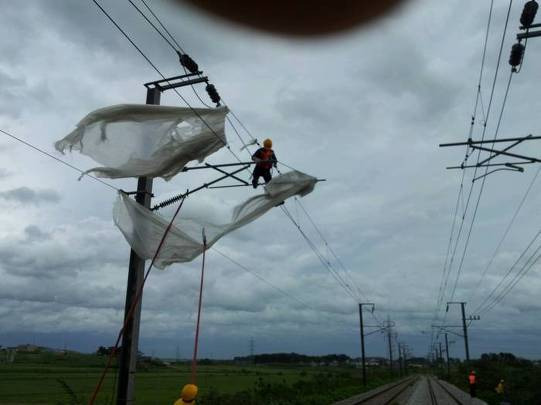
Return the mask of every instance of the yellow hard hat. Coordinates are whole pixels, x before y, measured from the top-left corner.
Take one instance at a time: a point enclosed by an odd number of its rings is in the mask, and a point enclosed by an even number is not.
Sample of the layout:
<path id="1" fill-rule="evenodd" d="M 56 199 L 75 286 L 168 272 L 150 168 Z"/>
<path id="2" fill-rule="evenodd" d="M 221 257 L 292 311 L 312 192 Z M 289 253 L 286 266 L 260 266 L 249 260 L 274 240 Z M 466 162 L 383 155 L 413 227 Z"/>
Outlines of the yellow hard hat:
<path id="1" fill-rule="evenodd" d="M 263 141 L 263 146 L 266 148 L 271 148 L 272 146 L 272 140 L 268 138 Z"/>
<path id="2" fill-rule="evenodd" d="M 183 388 L 181 392 L 181 397 L 183 401 L 193 401 L 196 397 L 198 392 L 198 388 L 196 385 L 192 384 L 186 384 Z"/>

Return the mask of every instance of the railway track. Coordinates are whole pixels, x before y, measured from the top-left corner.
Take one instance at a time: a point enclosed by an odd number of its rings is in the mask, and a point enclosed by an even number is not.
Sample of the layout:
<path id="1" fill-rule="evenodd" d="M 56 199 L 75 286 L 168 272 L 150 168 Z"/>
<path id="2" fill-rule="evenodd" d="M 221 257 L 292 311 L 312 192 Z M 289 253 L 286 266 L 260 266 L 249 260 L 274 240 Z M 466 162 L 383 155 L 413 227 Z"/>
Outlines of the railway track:
<path id="1" fill-rule="evenodd" d="M 465 403 L 459 399 L 446 387 L 438 380 L 431 377 L 427 377 L 427 381 L 429 394 L 431 402 L 431 405 L 455 404 L 458 405 L 465 405 Z M 438 387 L 437 389 L 446 394 L 444 399 L 442 395 L 438 395 L 433 387 Z"/>
<path id="2" fill-rule="evenodd" d="M 346 400 L 335 403 L 334 405 L 356 405 L 360 404 L 367 405 L 389 405 L 395 403 L 396 400 L 410 388 L 413 387 L 416 377 L 411 377 L 392 384 L 387 385 L 378 390 L 363 394 L 357 396 Z"/>

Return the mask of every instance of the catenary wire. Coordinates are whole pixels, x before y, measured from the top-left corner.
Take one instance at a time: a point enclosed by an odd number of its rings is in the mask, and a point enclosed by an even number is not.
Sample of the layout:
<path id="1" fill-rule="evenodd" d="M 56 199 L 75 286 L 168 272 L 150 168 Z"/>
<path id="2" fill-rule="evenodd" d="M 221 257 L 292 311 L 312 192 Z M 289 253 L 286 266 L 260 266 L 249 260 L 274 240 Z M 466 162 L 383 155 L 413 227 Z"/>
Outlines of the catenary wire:
<path id="1" fill-rule="evenodd" d="M 541 229 L 534 236 L 513 264 L 506 273 L 483 301 L 483 302 L 476 307 L 475 312 L 481 311 L 485 307 L 486 307 L 489 302 L 494 299 L 495 295 L 500 288 L 513 271 L 518 264 L 526 254 L 527 252 L 532 246 L 541 234 Z"/>
<path id="2" fill-rule="evenodd" d="M 349 270 L 342 261 L 337 255 L 334 250 L 330 245 L 320 229 L 319 228 L 312 217 L 308 212 L 300 200 L 296 196 L 294 200 L 298 207 L 299 206 L 310 222 L 320 237 L 324 244 L 340 266 L 352 285 L 354 286 L 356 291 L 360 298 L 366 300 L 365 295 L 359 287 L 355 282 Z"/>
<path id="3" fill-rule="evenodd" d="M 453 287 L 450 297 L 450 301 L 453 301 L 464 262 L 467 250 L 471 236 L 479 206 L 486 182 L 488 170 L 488 167 L 486 167 L 476 202 L 468 232 L 457 273 Z M 497 138 L 501 124 L 502 119 L 506 104 L 513 75 L 513 73 L 511 70 L 509 77 L 497 124 L 494 136 L 494 141 Z M 479 162 L 479 155 L 478 160 Z M 472 185 L 473 188 L 473 182 Z"/>
<path id="4" fill-rule="evenodd" d="M 451 272 L 454 259 L 462 231 L 471 195 L 471 187 L 468 196 L 468 202 L 464 208 L 454 249 L 452 246 L 452 235 L 450 237 L 440 283 L 433 319 L 433 321 L 438 319 L 442 303 L 445 297 L 445 293 Z M 468 139 L 472 139 L 473 129 L 475 124 L 479 103 L 481 103 L 483 118 L 483 127 L 486 128 L 487 122 L 487 115 L 484 110 L 481 87 L 486 58 L 486 53 L 490 29 L 492 20 L 493 8 L 494 2 L 491 0 L 489 10 L 484 39 L 483 49 L 475 99 L 471 121 L 469 130 Z M 463 172 L 457 199 L 463 198 L 463 193 L 465 174 L 465 169 Z M 469 147 L 467 147 L 463 164 L 466 163 L 469 157 Z M 457 213 L 455 208 L 455 214 L 453 218 L 452 233 L 454 231 Z M 433 344 L 434 336 L 434 332 L 432 329 L 431 340 L 431 345 Z M 449 253 L 452 251 L 451 259 L 449 259 Z M 492 95 L 494 90 L 492 88 Z M 464 203 L 462 199 L 463 207 Z"/>
<path id="5" fill-rule="evenodd" d="M 487 128 L 487 123 L 489 119 L 491 110 L 493 103 L 496 84 L 498 76 L 502 53 L 508 25 L 512 4 L 513 0 L 510 0 L 507 12 L 506 18 L 499 49 L 495 72 L 493 78 L 490 96 L 486 114 L 486 120 L 483 127 L 481 140 L 484 140 Z M 450 301 L 454 300 L 454 296 L 460 277 L 462 268 L 467 251 L 476 216 L 479 203 L 483 190 L 486 178 L 486 175 L 483 180 L 469 228 L 465 243 L 463 248 L 459 266 L 457 270 L 457 275 L 450 296 Z M 465 208 L 468 209 L 475 183 L 472 179 Z M 499 122 L 501 122 L 501 117 L 503 113 L 512 76 L 510 76 L 505 97 L 501 109 Z M 477 158 L 477 164 L 480 160 L 481 151 L 478 151 Z M 474 180 L 477 173 L 478 167 L 475 167 L 473 177 Z M 499 123 L 494 136 L 496 138 L 499 127 Z M 459 234 L 461 233 L 462 227 L 461 223 Z"/>
<path id="6" fill-rule="evenodd" d="M 495 250 L 487 264 L 484 270 L 480 279 L 474 288 L 470 298 L 468 301 L 471 302 L 481 285 L 484 280 L 489 269 L 492 265 L 494 260 L 499 252 L 502 245 L 515 222 L 515 221 L 531 191 L 541 171 L 541 166 L 540 166 L 533 177 L 528 186 L 520 202 L 514 212 L 504 232 L 497 245 Z"/>
<path id="7" fill-rule="evenodd" d="M 305 307 L 309 309 L 314 309 L 310 305 L 298 298 L 292 295 L 286 291 L 267 280 L 262 276 L 258 273 L 243 265 L 237 261 L 216 248 L 212 246 L 211 250 L 212 250 L 232 263 L 241 269 L 254 276 L 281 294 L 299 303 Z"/>
<path id="8" fill-rule="evenodd" d="M 521 268 L 513 277 L 502 289 L 498 294 L 491 302 L 487 303 L 484 307 L 479 310 L 481 314 L 484 314 L 490 310 L 505 298 L 505 297 L 527 273 L 533 266 L 537 263 L 541 256 L 539 253 L 541 250 L 541 243 L 534 252 L 528 259 Z M 532 260 L 537 254 L 537 256 L 532 262 Z"/>
<path id="9" fill-rule="evenodd" d="M 165 76 L 161 72 L 145 53 L 139 48 L 131 38 L 119 25 L 112 17 L 96 0 L 92 0 L 105 15 L 126 38 L 163 79 L 166 80 Z M 181 94 L 175 89 L 173 89 L 175 92 L 181 99 L 201 120 L 216 136 L 218 136 L 208 124 L 193 108 Z M 288 217 L 299 230 L 302 236 L 313 245 L 313 243 L 302 230 L 300 226 L 296 224 L 293 218 L 289 214 Z M 231 149 L 229 145 L 225 144 L 226 147 L 229 151 L 239 162 L 241 161 L 235 153 Z M 337 281 L 342 280 L 349 289 L 351 289 L 351 287 L 341 279 L 339 273 L 337 273 L 338 277 Z M 292 167 L 280 161 L 280 164 L 293 169 Z M 318 258 L 324 263 L 326 260 L 318 255 Z M 351 294 L 353 290 L 348 290 Z M 155 25 L 152 26 L 157 29 Z M 234 116 L 237 119 L 238 121 L 238 117 Z"/>
<path id="10" fill-rule="evenodd" d="M 285 206 L 281 206 L 282 210 L 291 221 L 293 224 L 299 231 L 301 235 L 323 265 L 329 272 L 332 276 L 350 297 L 356 302 L 358 302 L 359 297 L 356 296 L 352 288 L 341 276 L 334 268 L 324 257 L 319 251 L 314 243 L 306 234 L 299 224 L 295 220 Z"/>
<path id="11" fill-rule="evenodd" d="M 94 176 L 87 173 L 81 169 L 57 157 L 18 137 L 0 128 L 0 132 L 7 136 L 39 152 L 76 171 L 83 175 L 91 178 L 116 191 L 119 191 L 119 189 L 97 177 Z"/>

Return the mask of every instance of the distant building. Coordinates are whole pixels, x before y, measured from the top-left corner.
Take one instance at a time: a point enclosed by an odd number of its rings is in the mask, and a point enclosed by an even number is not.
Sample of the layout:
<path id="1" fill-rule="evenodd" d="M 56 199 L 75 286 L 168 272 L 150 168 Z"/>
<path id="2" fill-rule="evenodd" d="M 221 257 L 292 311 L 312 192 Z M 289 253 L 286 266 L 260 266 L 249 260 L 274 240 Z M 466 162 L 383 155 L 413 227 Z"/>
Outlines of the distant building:
<path id="1" fill-rule="evenodd" d="M 29 344 L 25 344 L 23 345 L 19 345 L 16 347 L 16 351 L 18 352 L 25 353 L 37 353 L 40 349 L 38 346 Z"/>

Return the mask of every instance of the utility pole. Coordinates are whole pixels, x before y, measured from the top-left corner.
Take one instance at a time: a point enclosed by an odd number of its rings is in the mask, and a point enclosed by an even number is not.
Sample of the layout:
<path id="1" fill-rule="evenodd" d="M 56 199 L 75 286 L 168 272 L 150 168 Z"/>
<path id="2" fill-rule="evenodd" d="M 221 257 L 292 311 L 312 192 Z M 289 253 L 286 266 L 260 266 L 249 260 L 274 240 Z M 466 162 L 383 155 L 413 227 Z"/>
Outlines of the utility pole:
<path id="1" fill-rule="evenodd" d="M 443 352 L 441 348 L 441 342 L 438 342 L 440 353 L 440 359 L 439 364 L 440 362 L 440 367 L 443 368 Z"/>
<path id="2" fill-rule="evenodd" d="M 117 405 L 135 405 L 134 389 L 139 336 L 141 308 L 142 304 L 142 289 L 146 262 L 135 253 L 132 248 L 130 255 L 125 306 L 124 327 L 119 358 L 117 400 Z M 164 79 L 143 84 L 147 89 L 146 104 L 159 105 L 162 92 L 180 87 L 209 81 L 206 76 L 202 76 L 202 72 L 190 70 L 191 73 Z M 150 208 L 153 181 L 152 177 L 139 177 L 135 201 L 144 207 Z M 128 320 L 128 315 L 133 305 L 134 309 Z"/>
<path id="3" fill-rule="evenodd" d="M 402 370 L 403 372 L 402 363 L 403 359 L 402 354 L 402 343 L 398 343 L 398 373 L 401 377 L 402 375 Z"/>
<path id="4" fill-rule="evenodd" d="M 125 307 L 125 318 L 124 316 L 125 328 L 123 334 L 119 361 L 117 399 L 117 405 L 126 405 L 135 403 L 134 393 L 136 366 L 138 350 L 138 346 L 142 297 L 142 291 L 137 304 L 134 304 L 143 282 L 145 266 L 145 260 L 139 257 L 132 248 L 130 255 Z M 139 177 L 138 182 L 136 198 L 136 202 L 142 205 L 146 208 L 150 208 L 152 191 L 153 179 L 149 177 Z M 147 88 L 146 104 L 159 105 L 161 93 L 160 88 Z M 128 319 L 126 318 L 133 305 L 136 305 L 132 316 Z"/>
<path id="5" fill-rule="evenodd" d="M 449 305 L 454 304 L 460 304 L 461 308 L 462 322 L 463 334 L 465 346 L 465 352 L 466 360 L 469 364 L 470 360 L 469 346 L 468 335 L 468 327 L 466 322 L 466 318 L 465 309 L 466 302 L 447 302 L 446 313 L 449 309 Z M 470 319 L 471 320 L 475 320 L 479 319 L 479 317 L 475 317 Z"/>
<path id="6" fill-rule="evenodd" d="M 407 361 L 409 354 L 409 349 L 407 345 L 405 344 L 403 344 L 403 349 L 404 373 L 407 377 L 408 371 L 407 365 Z"/>
<path id="7" fill-rule="evenodd" d="M 470 360 L 469 345 L 468 332 L 468 328 L 466 323 L 465 306 L 466 302 L 461 302 L 461 309 L 463 328 L 463 333 L 464 335 L 465 347 L 466 360 L 469 364 Z"/>
<path id="8" fill-rule="evenodd" d="M 361 346 L 362 369 L 362 373 L 363 385 L 367 385 L 366 372 L 366 366 L 365 351 L 364 333 L 363 310 L 363 306 L 371 306 L 371 310 L 373 313 L 376 304 L 370 303 L 359 303 L 360 330 Z"/>
<path id="9" fill-rule="evenodd" d="M 389 365 L 391 376 L 393 373 L 393 360 L 392 341 L 392 334 L 390 317 L 388 317 L 387 324 L 387 336 L 388 340 L 389 356 Z"/>
<path id="10" fill-rule="evenodd" d="M 450 368 L 449 351 L 448 334 L 446 331 L 445 336 L 446 353 L 447 365 L 447 375 L 449 378 L 450 374 Z"/>
<path id="11" fill-rule="evenodd" d="M 250 359 L 252 364 L 256 363 L 255 362 L 254 351 L 254 339 L 252 336 L 250 339 Z"/>

